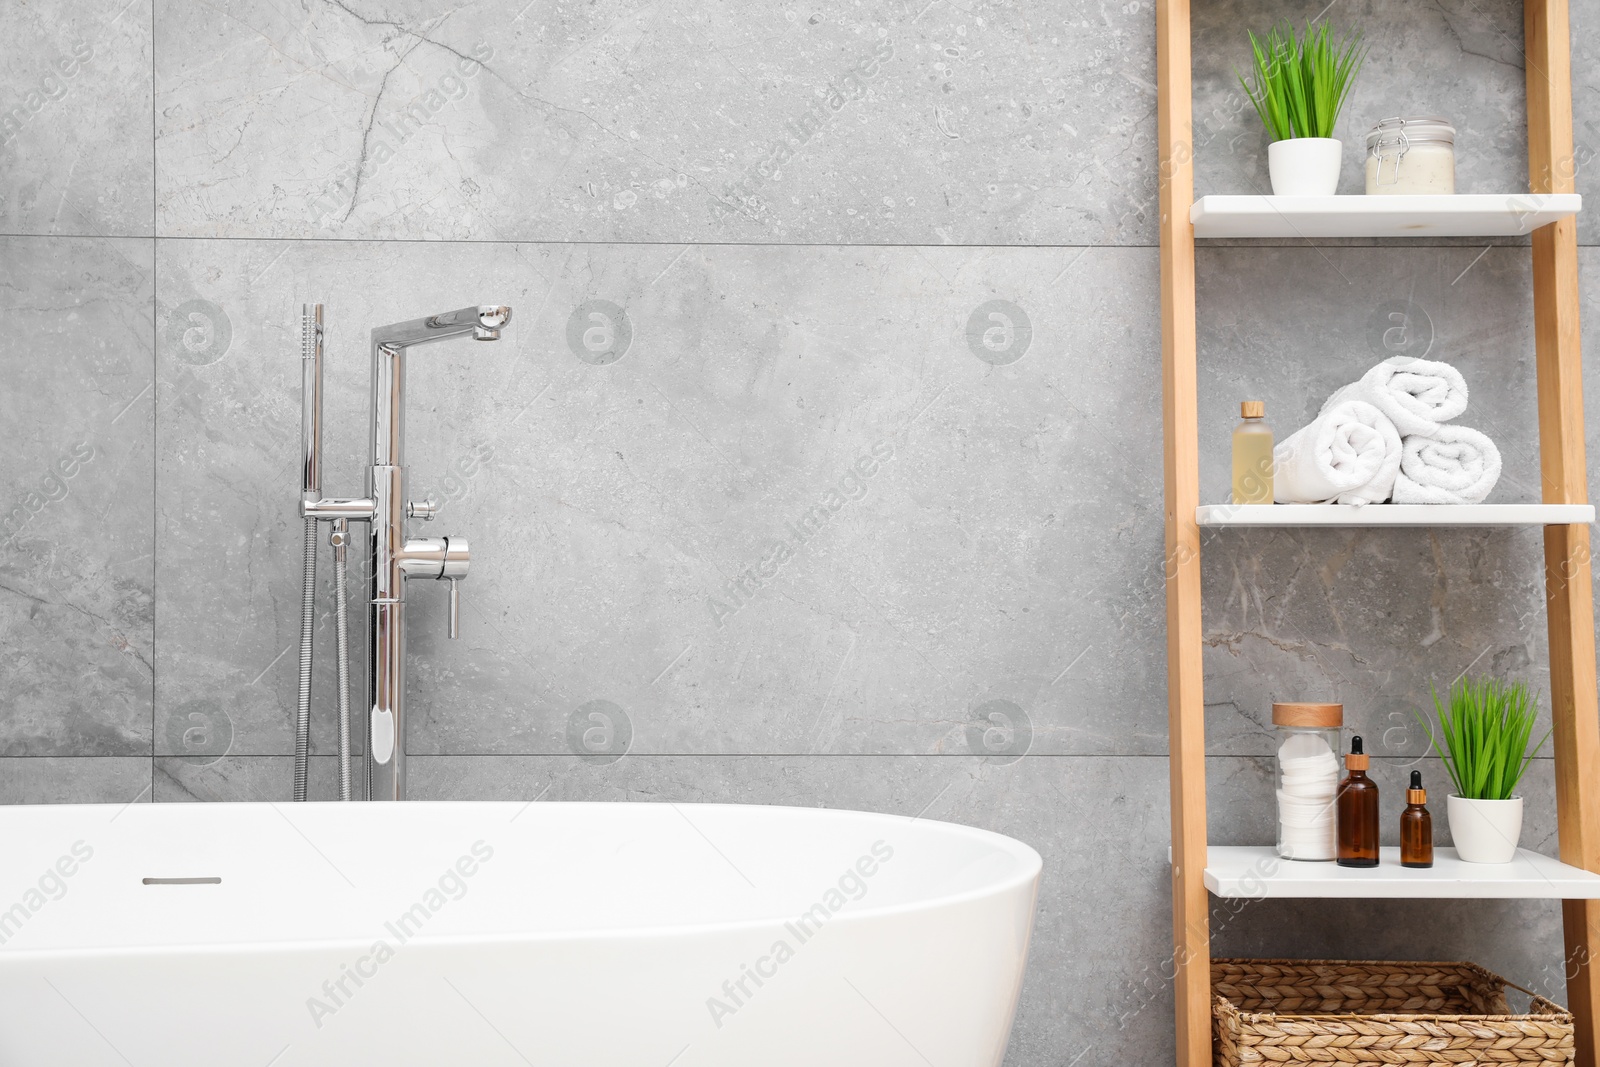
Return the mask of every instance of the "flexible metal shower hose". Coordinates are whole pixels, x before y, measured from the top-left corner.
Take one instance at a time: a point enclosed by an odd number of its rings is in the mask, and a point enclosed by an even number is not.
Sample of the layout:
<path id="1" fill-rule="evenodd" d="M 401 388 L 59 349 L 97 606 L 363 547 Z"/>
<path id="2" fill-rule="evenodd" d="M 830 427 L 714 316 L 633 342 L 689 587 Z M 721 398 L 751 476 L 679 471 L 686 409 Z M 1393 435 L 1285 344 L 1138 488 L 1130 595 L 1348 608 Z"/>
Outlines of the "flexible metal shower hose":
<path id="1" fill-rule="evenodd" d="M 297 803 L 307 800 L 307 775 L 308 765 L 313 653 L 313 637 L 315 622 L 315 586 L 318 522 L 314 517 L 304 520 L 304 555 L 298 701 L 295 724 L 295 750 L 293 798 Z"/>

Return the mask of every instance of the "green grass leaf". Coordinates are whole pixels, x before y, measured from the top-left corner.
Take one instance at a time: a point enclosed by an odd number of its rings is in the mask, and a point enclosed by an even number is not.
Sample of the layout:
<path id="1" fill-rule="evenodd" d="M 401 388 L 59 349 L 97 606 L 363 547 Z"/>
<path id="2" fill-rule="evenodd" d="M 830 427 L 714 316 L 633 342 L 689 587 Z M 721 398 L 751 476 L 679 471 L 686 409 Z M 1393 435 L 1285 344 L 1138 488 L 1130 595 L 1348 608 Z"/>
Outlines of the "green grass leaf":
<path id="1" fill-rule="evenodd" d="M 1303 36 L 1298 37 L 1292 25 L 1286 22 L 1269 30 L 1263 38 L 1247 30 L 1252 54 L 1248 81 L 1244 73 L 1236 72 L 1241 85 L 1272 140 L 1283 140 L 1300 137 L 1332 137 L 1341 111 L 1367 54 L 1359 33 L 1335 38 L 1329 24 L 1307 25 Z"/>
<path id="2" fill-rule="evenodd" d="M 1474 679 L 1459 678 L 1450 688 L 1447 699 L 1430 687 L 1437 730 L 1418 710 L 1412 712 L 1428 733 L 1431 748 L 1444 763 L 1459 796 L 1471 799 L 1510 799 L 1532 761 L 1550 737 L 1549 730 L 1530 750 L 1529 743 L 1538 718 L 1537 701 L 1523 681 L 1509 682 L 1491 676 Z"/>

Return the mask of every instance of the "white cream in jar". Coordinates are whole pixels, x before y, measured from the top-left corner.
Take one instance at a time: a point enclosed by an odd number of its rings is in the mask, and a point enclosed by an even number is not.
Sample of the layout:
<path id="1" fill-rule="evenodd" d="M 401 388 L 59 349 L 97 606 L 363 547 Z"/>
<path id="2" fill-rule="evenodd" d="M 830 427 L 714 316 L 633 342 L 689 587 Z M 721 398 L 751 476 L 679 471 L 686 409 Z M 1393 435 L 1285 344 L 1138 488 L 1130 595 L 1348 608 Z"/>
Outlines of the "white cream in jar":
<path id="1" fill-rule="evenodd" d="M 1444 118 L 1386 118 L 1367 133 L 1366 192 L 1370 195 L 1421 194 L 1453 194 L 1455 190 L 1454 129 Z"/>

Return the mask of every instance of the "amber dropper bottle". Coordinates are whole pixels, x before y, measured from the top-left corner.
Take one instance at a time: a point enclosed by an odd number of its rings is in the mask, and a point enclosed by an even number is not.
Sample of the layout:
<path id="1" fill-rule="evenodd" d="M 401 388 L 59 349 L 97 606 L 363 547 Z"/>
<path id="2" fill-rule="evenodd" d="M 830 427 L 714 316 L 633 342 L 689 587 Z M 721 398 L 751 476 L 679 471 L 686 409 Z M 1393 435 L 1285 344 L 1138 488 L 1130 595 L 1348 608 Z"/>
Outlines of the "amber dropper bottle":
<path id="1" fill-rule="evenodd" d="M 1362 739 L 1359 735 L 1352 738 L 1350 753 L 1346 757 L 1348 776 L 1340 783 L 1336 797 L 1337 845 L 1337 865 L 1349 867 L 1376 867 L 1379 863 L 1379 789 L 1368 777 L 1369 758 L 1364 752 Z"/>
<path id="2" fill-rule="evenodd" d="M 1401 862 L 1403 867 L 1414 868 L 1429 868 L 1433 866 L 1433 844 L 1431 824 L 1431 816 L 1426 807 L 1426 792 L 1422 785 L 1420 770 L 1412 770 L 1406 796 L 1407 805 L 1400 817 Z"/>

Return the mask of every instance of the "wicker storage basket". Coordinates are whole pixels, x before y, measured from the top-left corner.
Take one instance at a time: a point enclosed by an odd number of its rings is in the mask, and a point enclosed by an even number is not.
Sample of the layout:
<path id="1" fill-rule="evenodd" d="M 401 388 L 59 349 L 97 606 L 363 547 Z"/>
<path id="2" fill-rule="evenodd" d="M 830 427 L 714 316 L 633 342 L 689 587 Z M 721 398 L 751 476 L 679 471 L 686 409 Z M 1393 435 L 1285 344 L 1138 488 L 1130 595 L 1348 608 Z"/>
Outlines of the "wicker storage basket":
<path id="1" fill-rule="evenodd" d="M 1573 1016 L 1559 1006 L 1473 964 L 1446 962 L 1313 961 L 1215 959 L 1210 967 L 1214 1004 L 1214 1063 L 1220 1067 L 1248 1065 L 1354 1064 L 1569 1065 L 1575 1056 Z M 1531 996 L 1528 1014 L 1512 1014 L 1504 994 L 1508 986 Z"/>

